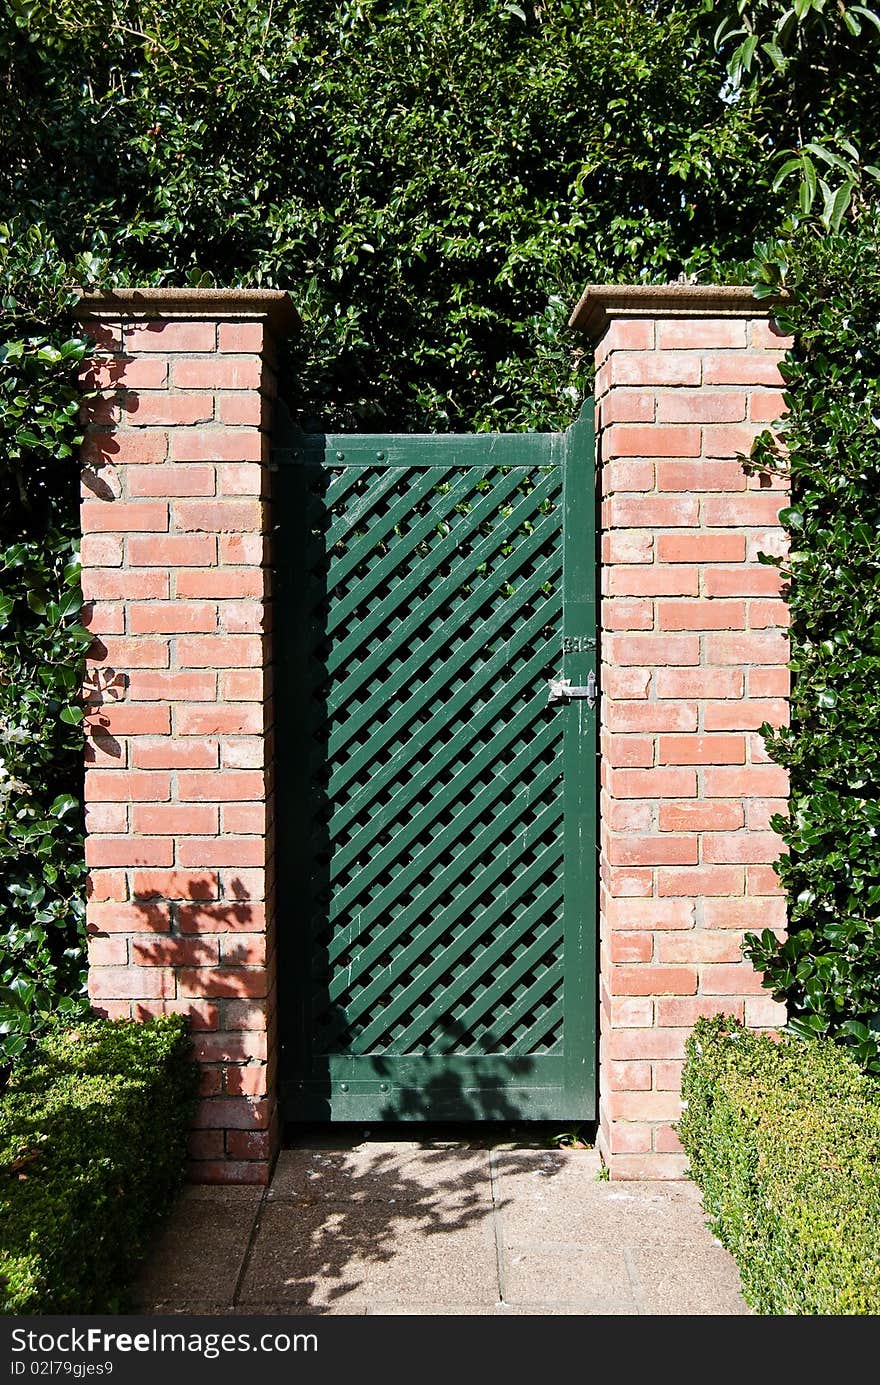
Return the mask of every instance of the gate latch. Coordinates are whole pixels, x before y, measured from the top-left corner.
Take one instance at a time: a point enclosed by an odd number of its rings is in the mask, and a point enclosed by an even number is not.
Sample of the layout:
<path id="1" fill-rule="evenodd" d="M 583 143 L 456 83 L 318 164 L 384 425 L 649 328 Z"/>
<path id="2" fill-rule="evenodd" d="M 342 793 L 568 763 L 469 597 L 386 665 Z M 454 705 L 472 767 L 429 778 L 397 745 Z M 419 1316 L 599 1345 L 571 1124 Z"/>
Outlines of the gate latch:
<path id="1" fill-rule="evenodd" d="M 587 677 L 586 686 L 572 686 L 570 679 L 548 679 L 549 694 L 547 704 L 578 699 L 586 700 L 589 707 L 593 708 L 596 704 L 597 688 L 595 672 L 591 670 Z"/>

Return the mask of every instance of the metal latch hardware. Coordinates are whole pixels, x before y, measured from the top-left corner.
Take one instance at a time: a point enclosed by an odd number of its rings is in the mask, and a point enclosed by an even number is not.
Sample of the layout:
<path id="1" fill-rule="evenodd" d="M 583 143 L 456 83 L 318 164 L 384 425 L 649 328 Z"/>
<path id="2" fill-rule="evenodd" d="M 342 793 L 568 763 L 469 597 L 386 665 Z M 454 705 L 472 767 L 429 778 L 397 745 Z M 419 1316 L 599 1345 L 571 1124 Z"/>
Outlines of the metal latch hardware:
<path id="1" fill-rule="evenodd" d="M 596 707 L 597 687 L 595 672 L 591 670 L 587 677 L 586 686 L 572 686 L 570 679 L 565 678 L 548 680 L 549 693 L 548 698 L 548 704 L 564 701 L 580 699 L 586 700 L 590 708 Z"/>

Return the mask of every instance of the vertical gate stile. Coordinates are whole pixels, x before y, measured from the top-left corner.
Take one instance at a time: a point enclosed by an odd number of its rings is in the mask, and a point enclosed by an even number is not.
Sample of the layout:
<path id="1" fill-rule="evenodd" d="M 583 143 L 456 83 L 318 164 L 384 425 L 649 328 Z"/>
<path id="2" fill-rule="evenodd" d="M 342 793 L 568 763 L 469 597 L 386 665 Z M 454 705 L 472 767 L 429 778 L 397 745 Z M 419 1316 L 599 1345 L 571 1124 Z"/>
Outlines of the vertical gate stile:
<path id="1" fill-rule="evenodd" d="M 561 674 L 580 684 L 595 666 L 592 417 L 589 405 L 568 435 L 300 435 L 279 450 L 280 780 L 282 1100 L 289 1120 L 592 1119 L 595 1114 L 595 711 L 591 701 L 548 698 L 548 682 Z"/>

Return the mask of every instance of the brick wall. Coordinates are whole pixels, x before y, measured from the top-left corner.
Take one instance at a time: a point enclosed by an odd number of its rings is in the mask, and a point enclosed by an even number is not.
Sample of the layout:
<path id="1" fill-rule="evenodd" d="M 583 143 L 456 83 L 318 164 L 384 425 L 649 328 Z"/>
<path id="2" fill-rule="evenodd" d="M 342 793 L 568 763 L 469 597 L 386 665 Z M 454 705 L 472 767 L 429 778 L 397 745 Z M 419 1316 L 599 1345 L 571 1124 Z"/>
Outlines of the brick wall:
<path id="1" fill-rule="evenodd" d="M 89 428 L 83 450 L 82 555 L 86 621 L 94 635 L 87 685 L 86 785 L 90 996 L 97 1012 L 140 1019 L 172 1010 L 190 1015 L 201 1072 L 201 1100 L 191 1138 L 192 1176 L 201 1181 L 266 1182 L 276 1141 L 273 905 L 271 616 L 267 512 L 269 426 L 275 389 L 274 342 L 297 318 L 283 293 L 143 290 L 83 298 L 80 313 L 100 352 L 82 381 L 99 395 L 83 406 Z"/>
<path id="2" fill-rule="evenodd" d="M 767 824 L 772 813 L 786 810 L 787 774 L 768 761 L 758 729 L 763 722 L 782 725 L 787 717 L 788 645 L 776 570 L 758 563 L 759 552 L 778 553 L 784 537 L 776 519 L 786 495 L 744 472 L 736 453 L 747 452 L 755 434 L 784 411 L 777 363 L 787 346 L 747 289 L 674 288 L 588 289 L 572 320 L 596 340 L 598 428 L 602 502 L 602 640 L 600 892 L 600 1141 L 613 1178 L 679 1177 L 685 1164 L 672 1124 L 680 1112 L 679 1087 L 685 1037 L 698 1016 L 725 1012 L 758 1029 L 783 1023 L 783 1010 L 769 998 L 740 949 L 744 930 L 785 927 L 784 903 L 772 865 L 782 846 Z"/>

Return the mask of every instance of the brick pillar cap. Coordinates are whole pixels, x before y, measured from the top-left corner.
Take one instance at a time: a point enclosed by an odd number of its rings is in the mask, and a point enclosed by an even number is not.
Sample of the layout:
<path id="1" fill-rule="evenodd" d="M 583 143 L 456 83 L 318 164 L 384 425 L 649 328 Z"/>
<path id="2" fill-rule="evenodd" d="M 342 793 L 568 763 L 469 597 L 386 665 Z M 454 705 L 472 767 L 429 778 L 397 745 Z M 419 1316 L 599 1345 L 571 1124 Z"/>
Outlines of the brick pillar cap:
<path id="1" fill-rule="evenodd" d="M 636 317 L 756 317 L 769 316 L 778 298 L 757 299 L 750 286 L 724 286 L 675 283 L 663 285 L 587 285 L 569 320 L 568 326 L 582 331 L 598 340 L 613 319 Z"/>
<path id="2" fill-rule="evenodd" d="M 226 320 L 264 320 L 275 333 L 290 332 L 301 325 L 301 319 L 288 293 L 282 290 L 242 288 L 163 288 L 122 288 L 98 291 L 80 290 L 77 315 L 82 318 L 110 317 L 185 318 L 214 318 Z"/>

